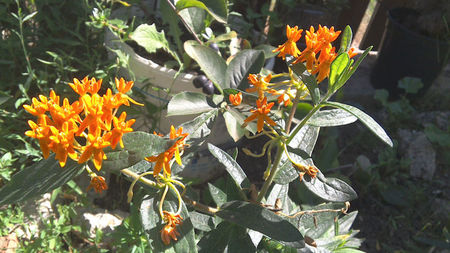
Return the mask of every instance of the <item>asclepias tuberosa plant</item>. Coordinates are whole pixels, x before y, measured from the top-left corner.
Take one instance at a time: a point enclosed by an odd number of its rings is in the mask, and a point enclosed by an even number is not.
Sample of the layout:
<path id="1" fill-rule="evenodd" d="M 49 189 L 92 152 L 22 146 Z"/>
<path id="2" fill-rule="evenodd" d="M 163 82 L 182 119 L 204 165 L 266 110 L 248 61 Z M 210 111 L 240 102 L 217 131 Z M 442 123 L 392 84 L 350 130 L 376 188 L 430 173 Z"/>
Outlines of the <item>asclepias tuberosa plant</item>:
<path id="1" fill-rule="evenodd" d="M 0 190 L 0 204 L 14 203 L 48 192 L 64 184 L 85 170 L 91 178 L 91 188 L 99 192 L 108 188 L 104 178 L 96 173 L 120 173 L 132 182 L 128 192 L 128 201 L 139 203 L 142 225 L 153 252 L 262 252 L 281 249 L 305 252 L 331 252 L 337 250 L 358 248 L 361 242 L 351 228 L 357 212 L 347 213 L 351 201 L 358 197 L 356 193 L 345 181 L 325 176 L 311 158 L 321 128 L 345 125 L 359 120 L 386 144 L 392 147 L 392 142 L 382 127 L 360 109 L 346 104 L 330 101 L 333 95 L 344 86 L 371 49 L 367 49 L 357 56 L 351 48 L 352 32 L 349 26 L 341 32 L 325 26 L 312 27 L 304 32 L 296 27 L 286 26 L 287 41 L 273 50 L 287 65 L 287 73 L 273 73 L 264 69 L 265 52 L 251 49 L 243 50 L 226 61 L 210 48 L 193 41 L 185 41 L 184 48 L 221 93 L 212 95 L 184 91 L 173 97 L 167 107 L 168 115 L 199 114 L 194 119 L 167 130 L 167 135 L 132 130 L 133 120 L 126 120 L 126 113 L 118 113 L 120 105 L 135 106 L 140 104 L 126 94 L 134 83 L 116 78 L 116 94 L 109 89 L 102 95 L 98 95 L 102 81 L 93 78 L 75 79 L 70 85 L 80 98 L 71 104 L 65 97 L 61 103 L 59 96 L 54 93 L 34 99 L 25 109 L 38 119 L 29 122 L 30 128 L 26 135 L 38 140 L 45 159 L 14 175 L 10 183 Z M 226 151 L 205 141 L 213 132 L 213 124 L 225 124 L 229 134 L 236 142 L 243 138 L 254 139 L 264 135 L 267 140 L 257 153 L 243 148 L 245 155 L 256 157 L 267 157 L 267 166 L 259 187 L 251 184 L 242 167 L 253 165 L 236 163 L 236 149 Z M 202 189 L 213 198 L 207 203 L 193 194 L 192 185 L 178 175 L 195 157 L 196 151 L 205 146 L 215 160 L 221 163 L 228 173 L 227 178 L 210 182 Z M 317 196 L 324 204 L 307 206 L 292 199 L 289 189 L 294 181 L 302 184 L 307 194 Z M 299 101 L 311 103 L 312 108 L 301 118 L 295 117 Z M 146 193 L 144 197 L 134 196 L 137 184 Z M 306 48 L 300 50 L 296 44 L 304 37 Z M 333 46 L 340 37 L 339 49 Z M 220 115 L 225 121 L 217 121 Z"/>

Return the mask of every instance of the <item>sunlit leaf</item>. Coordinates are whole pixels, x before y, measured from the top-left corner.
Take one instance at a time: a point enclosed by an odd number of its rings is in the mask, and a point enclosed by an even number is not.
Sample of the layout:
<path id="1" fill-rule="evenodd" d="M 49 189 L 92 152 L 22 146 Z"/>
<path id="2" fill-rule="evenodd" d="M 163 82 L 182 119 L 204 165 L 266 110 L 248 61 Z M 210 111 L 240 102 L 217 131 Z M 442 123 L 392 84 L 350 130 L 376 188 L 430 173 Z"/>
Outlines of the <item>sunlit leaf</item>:
<path id="1" fill-rule="evenodd" d="M 383 128 L 372 118 L 359 109 L 355 107 L 348 105 L 336 102 L 327 102 L 325 105 L 345 110 L 350 113 L 357 117 L 365 126 L 384 142 L 388 145 L 392 147 L 393 145 L 392 141 Z"/>
<path id="2" fill-rule="evenodd" d="M 323 199 L 328 201 L 341 202 L 350 201 L 356 199 L 357 195 L 355 191 L 348 184 L 341 180 L 336 178 L 326 178 L 320 171 L 314 179 L 306 175 L 304 177 L 302 181 L 311 192 L 316 195 Z"/>
<path id="3" fill-rule="evenodd" d="M 38 196 L 51 191 L 63 185 L 82 172 L 84 165 L 68 159 L 65 167 L 61 168 L 58 161 L 53 158 L 56 156 L 52 155 L 45 159 L 37 162 L 13 175 L 10 182 L 0 189 L 0 205 L 16 203 L 34 197 Z"/>
<path id="4" fill-rule="evenodd" d="M 168 105 L 167 116 L 184 115 L 197 114 L 210 111 L 215 107 L 213 103 L 206 95 L 202 93 L 190 92 L 181 92 L 172 97 Z"/>

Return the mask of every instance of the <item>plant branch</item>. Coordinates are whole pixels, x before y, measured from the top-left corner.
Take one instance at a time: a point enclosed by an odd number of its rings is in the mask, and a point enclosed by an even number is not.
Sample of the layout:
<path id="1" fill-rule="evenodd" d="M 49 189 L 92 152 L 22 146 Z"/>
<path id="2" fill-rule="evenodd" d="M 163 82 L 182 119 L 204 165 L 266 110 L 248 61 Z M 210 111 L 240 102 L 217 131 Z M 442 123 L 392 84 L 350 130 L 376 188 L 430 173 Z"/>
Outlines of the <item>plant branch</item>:
<path id="1" fill-rule="evenodd" d="M 299 102 L 301 91 L 300 93 L 297 89 L 296 95 L 294 99 L 293 105 L 289 115 L 288 120 L 286 123 L 285 130 L 286 134 L 289 134 L 292 123 L 297 107 L 297 106 Z"/>
<path id="2" fill-rule="evenodd" d="M 140 177 L 140 175 L 128 169 L 122 169 L 121 172 L 122 173 L 136 180 L 137 179 L 146 185 L 156 189 L 160 189 L 164 188 L 165 185 L 163 184 L 157 183 L 148 179 L 144 177 Z"/>
<path id="3" fill-rule="evenodd" d="M 186 196 L 183 196 L 183 200 L 189 205 L 191 205 L 195 209 L 201 212 L 206 213 L 210 215 L 215 215 L 219 210 L 218 208 L 214 208 L 203 204 L 193 200 Z"/>

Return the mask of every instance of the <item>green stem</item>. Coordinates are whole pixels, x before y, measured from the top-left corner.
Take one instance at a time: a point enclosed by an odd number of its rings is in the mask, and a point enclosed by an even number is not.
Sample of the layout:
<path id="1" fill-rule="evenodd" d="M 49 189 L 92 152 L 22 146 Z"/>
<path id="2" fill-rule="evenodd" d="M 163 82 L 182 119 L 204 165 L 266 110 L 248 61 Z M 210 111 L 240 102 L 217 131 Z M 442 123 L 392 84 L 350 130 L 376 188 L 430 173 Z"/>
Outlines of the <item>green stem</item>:
<path id="1" fill-rule="evenodd" d="M 277 145 L 277 151 L 274 162 L 271 168 L 269 176 L 265 182 L 264 183 L 258 196 L 257 197 L 256 202 L 261 202 L 268 190 L 273 181 L 275 175 L 278 168 L 279 163 L 280 163 L 283 152 L 282 142 L 278 142 Z"/>
<path id="2" fill-rule="evenodd" d="M 19 29 L 19 37 L 24 54 L 27 64 L 28 75 L 32 74 L 32 68 L 31 64 L 26 47 L 24 42 L 23 35 L 23 19 L 22 10 L 20 6 L 19 1 L 16 1 L 16 2 L 18 9 L 18 13 Z"/>

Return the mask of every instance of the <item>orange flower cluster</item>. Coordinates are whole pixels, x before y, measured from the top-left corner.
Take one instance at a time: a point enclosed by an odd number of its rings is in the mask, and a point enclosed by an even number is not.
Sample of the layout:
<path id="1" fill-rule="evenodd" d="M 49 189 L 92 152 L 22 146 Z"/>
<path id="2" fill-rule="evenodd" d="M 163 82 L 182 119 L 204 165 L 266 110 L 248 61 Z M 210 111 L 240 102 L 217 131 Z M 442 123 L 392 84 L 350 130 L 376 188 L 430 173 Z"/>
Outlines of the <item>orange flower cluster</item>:
<path id="1" fill-rule="evenodd" d="M 176 242 L 177 240 L 177 236 L 180 236 L 180 233 L 176 230 L 176 226 L 182 224 L 182 222 L 183 218 L 178 214 L 171 213 L 166 211 L 162 211 L 164 216 L 163 218 L 166 223 L 167 221 L 167 223 L 161 231 L 161 238 L 163 242 L 165 245 L 169 245 L 172 238 Z"/>
<path id="2" fill-rule="evenodd" d="M 312 25 L 308 31 L 307 29 L 305 37 L 306 47 L 303 51 L 299 52 L 293 39 L 302 36 L 295 33 L 301 33 L 302 30 L 295 29 L 296 32 L 292 31 L 294 29 L 287 26 L 286 34 L 288 39 L 286 43 L 278 47 L 274 52 L 279 52 L 278 56 L 284 59 L 286 54 L 289 54 L 297 58 L 292 64 L 296 64 L 302 62 L 306 63 L 306 67 L 311 74 L 317 74 L 316 78 L 319 83 L 329 76 L 330 68 L 331 64 L 337 56 L 336 50 L 331 43 L 337 39 L 341 32 L 342 31 L 335 31 L 333 27 L 329 28 L 319 25 L 317 32 Z M 354 57 L 353 48 L 348 52 L 350 57 Z M 287 43 L 291 46 L 286 46 Z"/>
<path id="3" fill-rule="evenodd" d="M 182 133 L 183 128 L 181 127 L 176 131 L 173 125 L 171 128 L 169 136 L 171 140 L 176 140 L 172 146 L 164 152 L 156 156 L 145 157 L 145 159 L 150 162 L 156 162 L 153 172 L 153 174 L 155 177 L 163 170 L 166 175 L 171 175 L 171 171 L 170 162 L 175 155 L 175 159 L 179 165 L 182 165 L 181 157 L 180 153 L 180 149 L 183 150 L 186 145 L 185 143 L 185 139 L 189 133 Z M 154 133 L 158 136 L 159 134 Z"/>
<path id="4" fill-rule="evenodd" d="M 106 93 L 101 97 L 98 93 L 101 87 L 102 81 L 86 77 L 81 81 L 76 78 L 68 85 L 79 95 L 79 99 L 71 104 L 66 97 L 60 105 L 60 97 L 52 90 L 48 98 L 42 95 L 38 98 L 32 98 L 32 105 L 24 105 L 25 110 L 37 117 L 37 123 L 31 120 L 27 121 L 31 129 L 25 133 L 27 136 L 38 139 L 44 158 L 48 158 L 50 151 L 56 153 L 55 157 L 59 162 L 61 167 L 65 166 L 68 156 L 80 164 L 92 159 L 97 170 L 101 169 L 102 162 L 106 157 L 103 148 L 111 146 L 114 150 L 118 143 L 123 148 L 122 138 L 123 134 L 134 131 L 131 126 L 135 122 L 134 118 L 126 122 L 126 111 L 118 117 L 114 116 L 121 105 L 129 106 L 130 102 L 139 104 L 125 94 L 134 86 L 132 81 L 126 82 L 123 78 L 115 80 L 118 93 L 113 95 L 111 89 L 107 89 Z M 84 137 L 85 141 L 79 142 L 80 138 Z"/>

